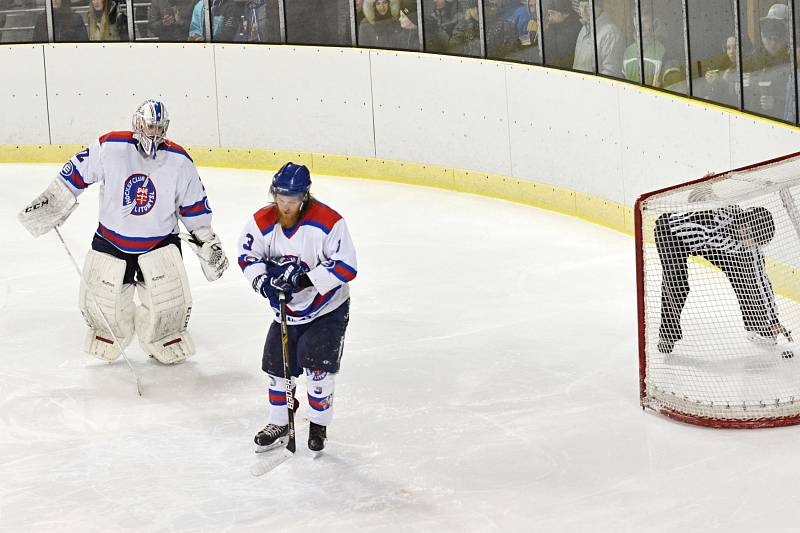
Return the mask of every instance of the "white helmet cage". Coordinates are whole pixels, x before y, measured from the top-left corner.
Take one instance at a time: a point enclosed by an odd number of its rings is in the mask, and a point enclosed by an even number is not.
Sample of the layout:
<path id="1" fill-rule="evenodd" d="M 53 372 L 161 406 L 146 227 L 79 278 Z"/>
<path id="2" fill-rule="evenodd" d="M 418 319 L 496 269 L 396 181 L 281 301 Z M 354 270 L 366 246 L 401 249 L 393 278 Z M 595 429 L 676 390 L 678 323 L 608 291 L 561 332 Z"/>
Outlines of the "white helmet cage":
<path id="1" fill-rule="evenodd" d="M 140 146 L 145 155 L 151 157 L 155 157 L 158 148 L 164 141 L 169 124 L 169 115 L 163 102 L 152 100 L 147 100 L 139 106 L 133 116 L 132 124 L 133 126 L 134 138 L 138 140 Z"/>

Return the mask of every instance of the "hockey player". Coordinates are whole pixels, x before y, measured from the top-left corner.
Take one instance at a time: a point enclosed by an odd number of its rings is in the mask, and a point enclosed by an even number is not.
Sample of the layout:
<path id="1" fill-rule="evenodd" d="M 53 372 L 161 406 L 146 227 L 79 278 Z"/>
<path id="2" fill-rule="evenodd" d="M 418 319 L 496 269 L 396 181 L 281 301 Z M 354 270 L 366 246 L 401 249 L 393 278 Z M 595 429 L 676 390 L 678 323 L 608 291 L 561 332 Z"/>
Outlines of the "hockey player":
<path id="1" fill-rule="evenodd" d="M 349 284 L 356 276 L 356 253 L 344 219 L 334 210 L 316 200 L 310 193 L 311 182 L 309 172 L 305 166 L 287 163 L 274 176 L 270 190 L 273 202 L 257 211 L 247 222 L 239 240 L 238 263 L 248 281 L 256 292 L 269 300 L 274 320 L 268 331 L 263 353 L 262 369 L 269 377 L 269 424 L 254 436 L 258 451 L 265 451 L 283 444 L 288 434 L 288 415 L 282 355 L 279 292 L 286 294 L 290 362 L 293 391 L 296 378 L 305 373 L 310 411 L 309 450 L 322 451 L 326 440 L 326 428 L 332 420 L 334 381 L 340 367 L 345 332 L 349 318 Z"/>
<path id="2" fill-rule="evenodd" d="M 682 338 L 681 316 L 689 291 L 687 260 L 689 256 L 702 256 L 725 274 L 735 292 L 749 339 L 774 343 L 780 333 L 791 339 L 790 334 L 779 321 L 772 285 L 765 272 L 765 261 L 761 248 L 771 241 L 776 230 L 772 214 L 765 207 L 754 207 L 743 210 L 737 204 L 716 209 L 682 213 L 667 213 L 658 217 L 655 228 L 655 239 L 663 274 L 658 350 L 664 354 L 672 353 L 675 343 Z"/>
<path id="3" fill-rule="evenodd" d="M 36 237 L 63 223 L 77 206 L 77 197 L 92 184 L 101 183 L 99 198 L 99 223 L 83 267 L 79 306 L 89 328 L 84 347 L 87 353 L 109 362 L 115 361 L 136 332 L 142 349 L 152 357 L 165 364 L 179 363 L 195 353 L 195 347 L 186 329 L 192 305 L 188 282 L 181 255 L 178 220 L 192 233 L 181 235 L 200 258 L 202 270 L 209 281 L 217 280 L 229 265 L 219 239 L 211 228 L 212 215 L 203 185 L 193 162 L 185 150 L 165 138 L 170 121 L 164 103 L 147 99 L 133 115 L 133 131 L 117 131 L 106 134 L 70 159 L 47 189 L 20 213 L 19 220 Z M 141 306 L 134 305 L 134 286 L 138 291 Z"/>

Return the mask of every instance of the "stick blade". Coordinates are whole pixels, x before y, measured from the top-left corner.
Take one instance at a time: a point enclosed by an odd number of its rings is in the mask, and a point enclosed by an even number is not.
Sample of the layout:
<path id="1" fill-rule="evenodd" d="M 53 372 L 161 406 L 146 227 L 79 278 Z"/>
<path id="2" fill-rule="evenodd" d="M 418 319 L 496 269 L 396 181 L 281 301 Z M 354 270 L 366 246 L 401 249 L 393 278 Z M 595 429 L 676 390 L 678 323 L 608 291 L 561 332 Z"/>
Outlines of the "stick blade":
<path id="1" fill-rule="evenodd" d="M 260 455 L 256 463 L 251 467 L 250 472 L 254 477 L 259 477 L 273 470 L 289 459 L 294 456 L 294 453 L 285 448 L 269 453 L 264 453 Z"/>

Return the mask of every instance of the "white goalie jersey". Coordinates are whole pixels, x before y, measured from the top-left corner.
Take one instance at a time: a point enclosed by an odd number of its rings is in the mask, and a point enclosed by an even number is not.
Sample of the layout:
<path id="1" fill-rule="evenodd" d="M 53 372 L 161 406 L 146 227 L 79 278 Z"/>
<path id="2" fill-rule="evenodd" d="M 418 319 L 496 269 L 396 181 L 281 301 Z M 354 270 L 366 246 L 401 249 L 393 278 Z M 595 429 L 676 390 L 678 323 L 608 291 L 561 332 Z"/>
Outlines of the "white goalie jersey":
<path id="1" fill-rule="evenodd" d="M 139 151 L 132 132 L 120 131 L 105 134 L 89 147 L 74 155 L 62 168 L 59 176 L 77 198 L 90 184 L 101 183 L 98 234 L 123 252 L 137 254 L 145 253 L 171 234 L 179 233 L 178 218 L 190 232 L 211 224 L 211 212 L 203 185 L 193 161 L 184 149 L 168 140 L 160 145 L 155 158 L 144 158 Z"/>
<path id="2" fill-rule="evenodd" d="M 249 219 L 240 237 L 238 245 L 238 264 L 251 285 L 256 277 L 267 272 L 267 261 L 285 257 L 299 258 L 308 269 L 308 276 L 313 285 L 294 294 L 287 307 L 287 323 L 292 324 L 303 324 L 334 310 L 350 298 L 348 282 L 354 279 L 357 273 L 356 252 L 345 221 L 335 210 L 313 199 L 310 207 L 293 228 L 284 229 L 280 226 L 274 205 L 262 208 Z M 279 321 L 279 310 L 273 308 L 274 321 Z"/>

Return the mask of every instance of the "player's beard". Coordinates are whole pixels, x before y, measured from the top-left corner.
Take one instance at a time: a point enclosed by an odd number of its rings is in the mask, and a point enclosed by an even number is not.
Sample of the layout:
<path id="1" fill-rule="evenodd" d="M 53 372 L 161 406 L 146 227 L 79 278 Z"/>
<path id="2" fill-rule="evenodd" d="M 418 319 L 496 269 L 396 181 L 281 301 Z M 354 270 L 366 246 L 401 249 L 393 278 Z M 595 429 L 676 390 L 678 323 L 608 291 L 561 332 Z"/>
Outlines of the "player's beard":
<path id="1" fill-rule="evenodd" d="M 300 216 L 301 208 L 297 208 L 294 212 L 286 212 L 282 210 L 276 205 L 275 208 L 278 214 L 278 220 L 282 228 L 289 228 L 295 226 L 299 220 Z"/>

